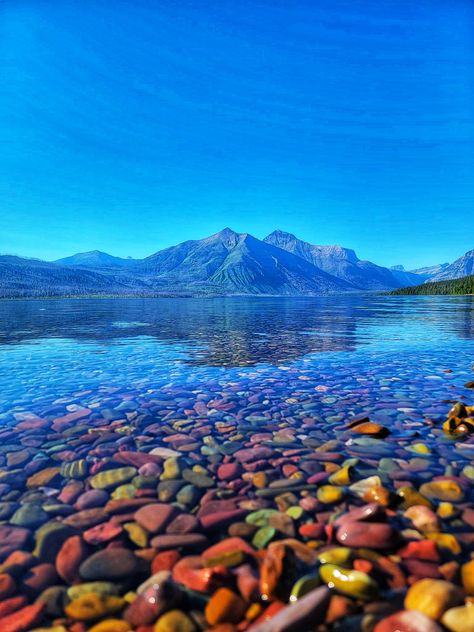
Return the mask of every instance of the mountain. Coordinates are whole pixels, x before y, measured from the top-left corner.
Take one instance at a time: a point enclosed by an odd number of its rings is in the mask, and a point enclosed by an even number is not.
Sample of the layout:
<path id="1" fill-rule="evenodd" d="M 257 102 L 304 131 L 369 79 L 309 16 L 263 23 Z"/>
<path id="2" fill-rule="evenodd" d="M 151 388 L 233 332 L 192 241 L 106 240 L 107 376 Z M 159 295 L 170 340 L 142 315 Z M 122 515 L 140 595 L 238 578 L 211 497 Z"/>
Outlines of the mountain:
<path id="1" fill-rule="evenodd" d="M 285 250 L 303 258 L 322 270 L 350 284 L 356 289 L 371 290 L 379 290 L 395 288 L 402 285 L 390 270 L 367 261 L 360 261 L 354 251 L 337 245 L 329 246 L 314 245 L 299 239 L 292 234 L 277 229 L 265 238 L 264 242 Z"/>
<path id="2" fill-rule="evenodd" d="M 445 270 L 450 264 L 448 263 L 442 263 L 444 264 L 439 264 L 431 266 L 424 267 L 412 270 L 410 272 L 421 275 L 426 276 L 427 280 L 439 274 Z"/>
<path id="3" fill-rule="evenodd" d="M 404 265 L 397 265 L 390 268 L 392 274 L 403 287 L 408 286 L 415 286 L 424 283 L 429 277 L 423 274 L 405 270 Z"/>
<path id="4" fill-rule="evenodd" d="M 141 282 L 126 281 L 100 274 L 95 271 L 76 268 L 72 268 L 38 260 L 5 255 L 0 257 L 0 297 L 25 297 L 44 296 L 48 297 L 99 294 L 124 294 L 133 293 L 143 288 Z"/>
<path id="5" fill-rule="evenodd" d="M 107 267 L 111 268 L 120 267 L 129 267 L 137 261 L 130 258 L 127 259 L 113 256 L 98 250 L 94 250 L 88 252 L 78 253 L 74 255 L 56 260 L 53 263 L 65 266 L 77 266 L 91 268 L 102 268 Z"/>
<path id="6" fill-rule="evenodd" d="M 158 252 L 148 257 L 134 267 L 134 271 L 145 276 L 154 287 L 169 285 L 176 287 L 197 288 L 205 288 L 216 287 L 230 293 L 273 294 L 324 294 L 334 292 L 350 291 L 353 287 L 348 283 L 322 271 L 310 262 L 272 245 L 261 241 L 246 233 L 240 234 L 228 228 L 202 240 L 191 240 Z"/>
<path id="7" fill-rule="evenodd" d="M 395 290 L 389 293 L 392 295 L 459 295 L 474 294 L 474 275 L 471 275 L 456 279 L 434 282 L 429 281 L 415 287 L 408 287 Z"/>
<path id="8" fill-rule="evenodd" d="M 438 281 L 456 279 L 474 274 L 474 249 L 466 253 L 452 263 L 448 265 L 441 271 L 430 278 L 430 281 Z"/>

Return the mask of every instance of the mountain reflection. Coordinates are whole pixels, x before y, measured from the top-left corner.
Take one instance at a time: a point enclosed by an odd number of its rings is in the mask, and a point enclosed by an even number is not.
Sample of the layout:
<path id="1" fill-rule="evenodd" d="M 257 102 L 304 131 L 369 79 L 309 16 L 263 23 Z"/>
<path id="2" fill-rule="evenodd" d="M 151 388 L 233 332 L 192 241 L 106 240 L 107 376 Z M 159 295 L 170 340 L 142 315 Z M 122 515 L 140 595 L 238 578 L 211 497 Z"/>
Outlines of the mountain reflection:
<path id="1" fill-rule="evenodd" d="M 278 364 L 295 360 L 307 354 L 353 350 L 380 337 L 399 340 L 401 336 L 434 336 L 446 329 L 462 338 L 472 338 L 474 334 L 473 303 L 466 298 L 426 297 L 389 297 L 372 295 L 316 298 L 263 298 L 181 299 L 98 299 L 76 300 L 0 301 L 0 344 L 9 345 L 54 338 L 115 345 L 122 340 L 144 336 L 153 338 L 163 345 L 181 344 L 186 348 L 188 364 L 215 366 L 249 366 L 261 363 Z M 430 307 L 428 320 L 424 308 L 429 303 Z"/>

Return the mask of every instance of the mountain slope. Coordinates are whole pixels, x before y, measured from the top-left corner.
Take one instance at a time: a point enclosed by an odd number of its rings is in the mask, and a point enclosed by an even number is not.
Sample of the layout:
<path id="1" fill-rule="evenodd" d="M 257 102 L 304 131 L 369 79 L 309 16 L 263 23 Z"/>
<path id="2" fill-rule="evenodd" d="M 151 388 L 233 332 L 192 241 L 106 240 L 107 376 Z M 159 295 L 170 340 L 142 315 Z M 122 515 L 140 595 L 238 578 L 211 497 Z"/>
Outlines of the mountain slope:
<path id="1" fill-rule="evenodd" d="M 457 279 L 434 282 L 427 282 L 421 285 L 414 287 L 408 287 L 395 290 L 389 293 L 392 295 L 459 295 L 474 294 L 474 274 Z"/>
<path id="2" fill-rule="evenodd" d="M 369 290 L 379 290 L 400 287 L 400 283 L 390 270 L 367 261 L 360 261 L 353 250 L 337 246 L 324 246 L 314 245 L 296 238 L 293 234 L 282 231 L 276 230 L 265 238 L 265 242 L 288 251 L 308 261 L 325 272 L 345 281 L 358 289 Z"/>
<path id="3" fill-rule="evenodd" d="M 428 266 L 416 269 L 410 270 L 410 272 L 424 276 L 429 280 L 433 277 L 443 272 L 450 264 L 448 263 L 442 263 L 444 264 L 439 264 L 431 266 Z"/>
<path id="4" fill-rule="evenodd" d="M 56 264 L 37 260 L 5 255 L 0 257 L 0 297 L 45 296 L 70 296 L 96 294 L 124 294 L 136 292 L 143 287 L 141 282 L 132 281 L 127 282 L 110 276 L 103 275 L 94 271 L 60 266 Z"/>
<path id="5" fill-rule="evenodd" d="M 474 274 L 474 249 L 466 253 L 462 256 L 446 267 L 440 272 L 431 277 L 429 281 L 438 281 L 456 279 Z"/>
<path id="6" fill-rule="evenodd" d="M 269 244 L 263 242 L 247 234 L 239 234 L 227 228 L 205 239 L 188 241 L 157 253 L 147 258 L 135 267 L 136 271 L 141 273 L 156 287 L 168 283 L 181 287 L 218 287 L 232 293 L 271 294 L 321 294 L 333 292 L 349 291 L 354 288 L 349 284 L 321 271 L 309 262 Z"/>
<path id="7" fill-rule="evenodd" d="M 424 283 L 430 276 L 405 270 L 403 266 L 400 265 L 391 267 L 390 270 L 393 275 L 397 280 L 402 287 L 409 286 L 415 286 Z"/>
<path id="8" fill-rule="evenodd" d="M 129 267 L 135 264 L 137 260 L 131 259 L 126 259 L 113 256 L 98 250 L 88 252 L 78 253 L 74 255 L 56 260 L 52 263 L 65 266 L 77 266 L 91 268 L 102 268 L 107 267 L 111 268 L 120 267 Z"/>

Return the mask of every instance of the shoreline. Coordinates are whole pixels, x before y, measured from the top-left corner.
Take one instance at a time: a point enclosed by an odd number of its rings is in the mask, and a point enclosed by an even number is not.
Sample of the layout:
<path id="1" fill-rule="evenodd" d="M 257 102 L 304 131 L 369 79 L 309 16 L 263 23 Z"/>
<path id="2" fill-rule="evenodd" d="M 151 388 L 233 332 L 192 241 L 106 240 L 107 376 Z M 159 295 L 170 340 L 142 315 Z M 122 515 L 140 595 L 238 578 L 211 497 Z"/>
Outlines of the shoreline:
<path id="1" fill-rule="evenodd" d="M 77 632 L 164 631 L 265 632 L 299 629 L 343 630 L 359 625 L 374 632 L 388 632 L 416 624 L 419 630 L 464 632 L 461 624 L 472 621 L 474 591 L 474 563 L 468 554 L 474 544 L 473 455 L 474 407 L 461 402 L 445 403 L 446 417 L 388 427 L 362 417 L 332 422 L 327 428 L 307 415 L 292 421 L 299 404 L 289 398 L 269 416 L 265 406 L 253 410 L 249 400 L 236 406 L 227 395 L 187 394 L 175 401 L 158 392 L 148 406 L 130 407 L 126 392 L 117 402 L 114 415 L 102 416 L 101 410 L 111 406 L 105 394 L 102 402 L 86 390 L 79 404 L 61 404 L 45 415 L 15 412 L 16 425 L 0 429 L 0 488 L 2 493 L 0 537 L 0 629 L 21 630 L 56 624 L 55 630 Z"/>

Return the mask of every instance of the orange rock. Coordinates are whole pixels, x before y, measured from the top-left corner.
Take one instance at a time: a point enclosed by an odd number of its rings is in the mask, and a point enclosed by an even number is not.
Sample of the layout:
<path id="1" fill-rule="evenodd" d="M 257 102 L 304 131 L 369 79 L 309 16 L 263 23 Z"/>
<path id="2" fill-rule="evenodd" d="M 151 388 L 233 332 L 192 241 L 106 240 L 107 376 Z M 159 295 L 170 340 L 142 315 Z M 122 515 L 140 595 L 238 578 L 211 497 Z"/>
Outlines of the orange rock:
<path id="1" fill-rule="evenodd" d="M 43 611 L 46 606 L 46 603 L 35 603 L 35 604 L 27 606 L 7 616 L 0 619 L 0 630 L 3 632 L 26 632 L 31 629 L 41 620 Z"/>
<path id="2" fill-rule="evenodd" d="M 242 598 L 227 588 L 219 588 L 212 596 L 205 609 L 205 613 L 206 619 L 210 625 L 216 625 L 222 623 L 237 623 L 243 619 L 246 611 L 246 605 Z"/>

